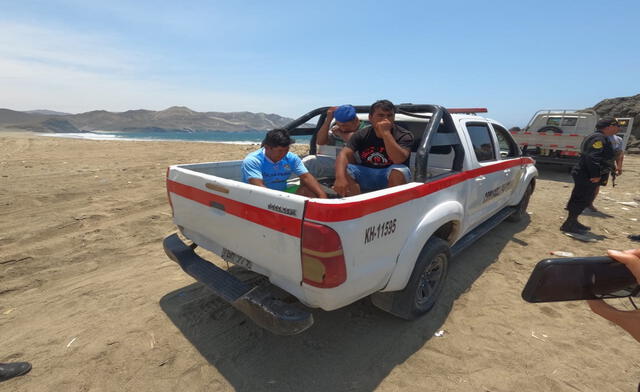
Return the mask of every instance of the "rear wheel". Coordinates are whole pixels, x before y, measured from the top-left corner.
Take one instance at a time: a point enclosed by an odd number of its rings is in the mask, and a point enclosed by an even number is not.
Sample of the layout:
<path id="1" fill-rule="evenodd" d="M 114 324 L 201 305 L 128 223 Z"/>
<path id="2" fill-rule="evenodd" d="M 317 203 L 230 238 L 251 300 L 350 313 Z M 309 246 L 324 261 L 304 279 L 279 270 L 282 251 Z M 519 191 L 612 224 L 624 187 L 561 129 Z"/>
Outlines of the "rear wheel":
<path id="1" fill-rule="evenodd" d="M 442 287 L 447 270 L 448 262 L 448 258 L 447 253 L 443 252 L 435 255 L 433 259 L 429 260 L 427 265 L 418 279 L 414 297 L 415 305 L 414 307 L 421 313 L 430 310 L 433 306 Z"/>
<path id="2" fill-rule="evenodd" d="M 544 127 L 539 129 L 538 132 L 539 133 L 552 134 L 561 134 L 563 133 L 562 129 L 559 128 L 554 126 L 546 126 Z"/>
<path id="3" fill-rule="evenodd" d="M 444 286 L 448 269 L 448 265 L 451 255 L 448 243 L 440 238 L 432 237 L 426 243 L 417 259 L 413 272 L 404 290 L 391 293 L 383 293 L 379 296 L 372 296 L 373 304 L 399 317 L 410 320 L 414 319 L 428 312 L 435 304 Z"/>

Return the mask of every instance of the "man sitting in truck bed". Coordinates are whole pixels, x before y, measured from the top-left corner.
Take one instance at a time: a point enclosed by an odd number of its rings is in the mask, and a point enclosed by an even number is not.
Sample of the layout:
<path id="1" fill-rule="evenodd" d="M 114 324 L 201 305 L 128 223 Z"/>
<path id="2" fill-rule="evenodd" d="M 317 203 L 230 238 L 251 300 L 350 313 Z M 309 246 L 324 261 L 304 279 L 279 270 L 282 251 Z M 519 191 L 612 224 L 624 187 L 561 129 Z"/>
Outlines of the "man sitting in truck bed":
<path id="1" fill-rule="evenodd" d="M 262 144 L 262 148 L 247 155 L 243 161 L 241 169 L 243 182 L 280 191 L 293 191 L 297 194 L 315 198 L 328 198 L 316 179 L 310 174 L 298 156 L 288 151 L 293 141 L 286 129 L 275 129 L 267 132 Z M 296 190 L 295 187 L 287 188 L 287 181 L 292 173 L 300 177 L 300 185 Z"/>
<path id="2" fill-rule="evenodd" d="M 379 100 L 372 105 L 369 112 L 369 121 L 373 124 L 358 131 L 348 140 L 346 147 L 341 150 L 336 160 L 336 178 L 333 189 L 342 197 L 357 195 L 364 191 L 371 191 L 404 184 L 410 180 L 411 174 L 408 166 L 413 142 L 413 134 L 405 129 L 394 124 L 396 108 L 389 100 Z M 361 164 L 355 164 L 355 153 L 360 159 Z"/>
<path id="3" fill-rule="evenodd" d="M 325 120 L 316 135 L 316 143 L 319 147 L 325 145 L 342 147 L 347 143 L 349 139 L 356 131 L 365 127 L 365 122 L 360 121 L 356 114 L 356 109 L 351 105 L 346 104 L 336 107 L 330 107 L 327 111 Z M 320 154 L 314 155 L 309 155 L 301 160 L 312 175 L 319 177 L 334 177 L 335 173 L 335 157 Z M 330 128 L 331 122 L 335 119 L 335 125 Z"/>
<path id="4" fill-rule="evenodd" d="M 327 110 L 327 115 L 325 121 L 319 130 L 317 134 L 316 144 L 320 145 L 343 146 L 347 143 L 350 138 L 356 131 L 365 127 L 366 123 L 359 120 L 356 114 L 356 109 L 351 105 L 347 104 L 336 107 L 332 107 Z M 330 123 L 335 118 L 335 125 L 329 130 Z"/>

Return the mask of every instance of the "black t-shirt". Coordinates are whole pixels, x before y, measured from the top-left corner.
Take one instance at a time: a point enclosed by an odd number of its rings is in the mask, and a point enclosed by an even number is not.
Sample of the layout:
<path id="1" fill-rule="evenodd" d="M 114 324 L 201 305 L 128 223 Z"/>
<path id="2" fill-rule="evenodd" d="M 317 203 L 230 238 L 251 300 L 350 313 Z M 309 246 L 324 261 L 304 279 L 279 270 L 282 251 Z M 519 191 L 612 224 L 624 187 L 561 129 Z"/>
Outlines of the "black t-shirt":
<path id="1" fill-rule="evenodd" d="M 353 150 L 359 156 L 361 165 L 372 168 L 386 168 L 393 164 L 393 162 L 388 155 L 383 140 L 376 135 L 373 126 L 368 126 L 354 133 L 347 143 L 347 147 Z M 407 130 L 394 124 L 392 130 L 392 134 L 399 146 L 410 151 L 413 143 L 413 134 Z M 409 166 L 409 157 L 403 164 Z"/>

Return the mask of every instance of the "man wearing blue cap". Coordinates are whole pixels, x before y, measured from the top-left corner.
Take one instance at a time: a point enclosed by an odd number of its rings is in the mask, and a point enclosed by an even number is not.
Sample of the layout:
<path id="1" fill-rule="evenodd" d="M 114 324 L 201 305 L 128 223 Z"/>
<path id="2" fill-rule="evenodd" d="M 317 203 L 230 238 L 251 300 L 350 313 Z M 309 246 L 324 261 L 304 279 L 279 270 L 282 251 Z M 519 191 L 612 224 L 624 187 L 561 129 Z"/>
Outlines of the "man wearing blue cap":
<path id="1" fill-rule="evenodd" d="M 326 119 L 316 135 L 316 144 L 319 146 L 336 146 L 340 147 L 344 146 L 355 132 L 365 126 L 364 122 L 361 122 L 356 115 L 356 109 L 351 105 L 343 105 L 336 107 L 331 107 L 327 110 Z M 311 174 L 317 177 L 334 177 L 335 173 L 335 152 L 331 151 L 332 154 L 321 148 L 317 155 L 310 155 L 304 158 L 303 162 Z M 335 118 L 335 123 L 333 127 L 329 126 Z"/>
<path id="2" fill-rule="evenodd" d="M 356 195 L 364 191 L 371 191 L 404 184 L 410 181 L 411 174 L 408 166 L 413 142 L 413 134 L 407 130 L 394 124 L 396 108 L 394 104 L 387 100 L 380 100 L 371 105 L 368 117 L 371 125 L 356 132 L 349 140 L 347 144 L 340 152 L 336 160 L 336 178 L 333 188 L 341 197 Z M 356 157 L 359 158 L 360 164 L 356 164 Z"/>
<path id="3" fill-rule="evenodd" d="M 342 105 L 338 107 L 332 107 L 328 109 L 326 118 L 317 135 L 316 144 L 321 145 L 332 145 L 343 146 L 354 132 L 364 127 L 364 124 L 357 118 L 355 108 L 351 105 Z M 333 119 L 335 119 L 335 124 L 330 130 L 329 127 Z"/>

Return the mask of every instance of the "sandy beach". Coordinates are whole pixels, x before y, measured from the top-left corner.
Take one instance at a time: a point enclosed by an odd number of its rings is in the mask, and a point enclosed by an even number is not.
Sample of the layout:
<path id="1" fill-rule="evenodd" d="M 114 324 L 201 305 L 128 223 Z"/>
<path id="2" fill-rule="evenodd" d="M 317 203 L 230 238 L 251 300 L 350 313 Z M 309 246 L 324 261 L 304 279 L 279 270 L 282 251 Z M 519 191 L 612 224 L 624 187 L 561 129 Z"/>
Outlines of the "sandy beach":
<path id="1" fill-rule="evenodd" d="M 640 208 L 617 203 L 640 200 L 640 155 L 628 155 L 617 187 L 604 187 L 596 204 L 608 217 L 585 216 L 581 220 L 605 239 L 589 244 L 570 239 L 559 231 L 572 183 L 566 169 L 542 167 L 530 208 L 530 220 L 518 224 L 505 222 L 453 260 L 443 297 L 431 313 L 414 322 L 402 321 L 375 308 L 367 298 L 336 312 L 314 311 L 315 325 L 303 334 L 291 337 L 272 336 L 203 288 L 164 255 L 161 240 L 174 231 L 165 188 L 165 171 L 170 164 L 240 159 L 257 146 L 202 143 L 99 141 L 54 138 L 28 133 L 0 133 L 0 362 L 23 360 L 32 362 L 33 370 L 27 375 L 1 383 L 1 391 L 503 391 L 635 391 L 640 380 L 640 345 L 621 329 L 591 313 L 585 302 L 528 305 L 519 296 L 533 266 L 552 251 L 568 251 L 580 256 L 601 255 L 607 249 L 626 249 L 640 246 L 626 238 L 628 234 L 640 234 Z M 620 308 L 632 309 L 628 301 L 614 300 Z M 205 255 L 223 265 L 217 256 Z"/>

